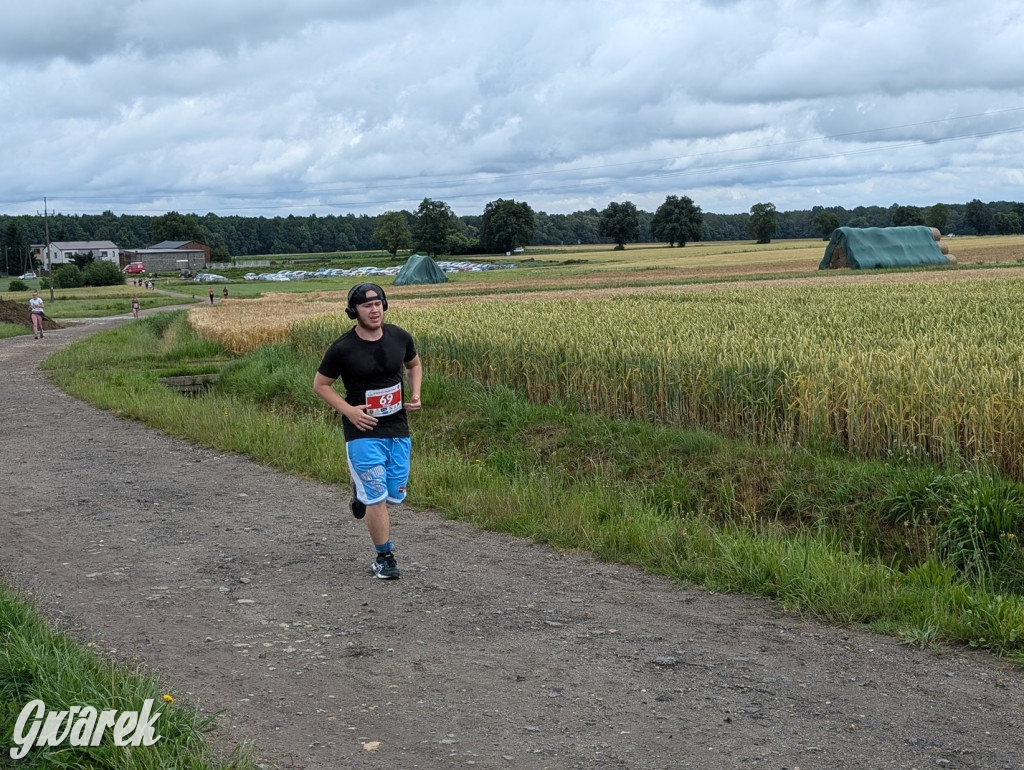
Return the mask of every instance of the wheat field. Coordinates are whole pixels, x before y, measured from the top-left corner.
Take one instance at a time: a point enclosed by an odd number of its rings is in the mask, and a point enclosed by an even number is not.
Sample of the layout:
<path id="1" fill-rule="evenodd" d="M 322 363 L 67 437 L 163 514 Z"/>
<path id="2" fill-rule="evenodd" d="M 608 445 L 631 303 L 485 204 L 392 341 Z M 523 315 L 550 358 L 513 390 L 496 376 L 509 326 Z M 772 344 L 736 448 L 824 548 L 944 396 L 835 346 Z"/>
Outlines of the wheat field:
<path id="1" fill-rule="evenodd" d="M 407 299 L 392 307 L 388 320 L 412 330 L 428 370 L 516 388 L 543 402 L 571 401 L 586 409 L 788 445 L 830 445 L 861 456 L 909 456 L 951 463 L 984 459 L 1016 478 L 1024 478 L 1024 344 L 1018 330 L 1024 278 L 997 278 L 968 280 L 829 282 L 789 285 L 718 286 L 692 292 L 671 286 L 613 292 L 591 299 L 588 292 L 557 291 L 525 294 Z M 268 344 L 290 341 L 314 357 L 352 323 L 343 315 L 345 293 L 292 295 L 192 309 L 189 318 L 198 332 L 240 354 Z"/>

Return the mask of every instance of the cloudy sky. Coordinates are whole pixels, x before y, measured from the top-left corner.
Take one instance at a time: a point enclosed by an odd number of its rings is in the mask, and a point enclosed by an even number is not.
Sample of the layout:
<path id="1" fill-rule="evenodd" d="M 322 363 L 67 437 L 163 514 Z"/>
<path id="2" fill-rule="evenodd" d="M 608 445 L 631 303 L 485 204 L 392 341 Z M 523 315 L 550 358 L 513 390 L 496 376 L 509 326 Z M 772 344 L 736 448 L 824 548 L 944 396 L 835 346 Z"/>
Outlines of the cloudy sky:
<path id="1" fill-rule="evenodd" d="M 368 214 L 415 208 L 424 197 L 447 202 L 457 214 L 479 214 L 490 200 L 514 198 L 548 213 L 568 213 L 626 199 L 651 212 L 670 194 L 688 195 L 706 212 L 736 213 L 770 200 L 780 211 L 824 205 L 855 206 L 1024 199 L 1024 13 L 1018 3 L 986 0 L 777 0 L 183 0 L 37 0 L 6 4 L 0 30 L 0 214 L 36 213 L 44 207 L 64 213 L 204 213 L 253 215 Z"/>

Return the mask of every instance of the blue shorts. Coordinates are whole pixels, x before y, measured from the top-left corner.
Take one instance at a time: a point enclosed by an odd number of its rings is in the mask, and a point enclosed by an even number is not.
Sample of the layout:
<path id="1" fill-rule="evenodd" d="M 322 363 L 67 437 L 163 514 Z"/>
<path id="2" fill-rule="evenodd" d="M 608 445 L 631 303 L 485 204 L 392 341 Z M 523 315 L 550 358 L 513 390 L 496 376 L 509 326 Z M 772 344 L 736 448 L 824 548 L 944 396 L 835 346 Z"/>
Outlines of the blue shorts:
<path id="1" fill-rule="evenodd" d="M 411 439 L 407 438 L 374 438 L 356 439 L 346 443 L 346 451 L 350 474 L 356 491 L 356 497 L 366 505 L 372 505 L 385 500 L 396 505 L 404 500 L 410 471 Z"/>

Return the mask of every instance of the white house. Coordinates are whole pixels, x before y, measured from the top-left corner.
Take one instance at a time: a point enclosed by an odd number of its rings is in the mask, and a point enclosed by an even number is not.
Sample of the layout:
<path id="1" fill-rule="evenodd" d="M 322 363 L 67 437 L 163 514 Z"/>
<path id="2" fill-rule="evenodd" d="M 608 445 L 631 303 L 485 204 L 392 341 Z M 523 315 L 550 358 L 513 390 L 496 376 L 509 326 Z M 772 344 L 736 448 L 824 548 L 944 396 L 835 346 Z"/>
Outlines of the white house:
<path id="1" fill-rule="evenodd" d="M 91 253 L 96 260 L 105 260 L 120 266 L 120 256 L 118 247 L 111 241 L 103 240 L 101 241 L 81 241 L 51 242 L 44 256 L 44 265 L 48 269 L 53 266 L 70 263 L 74 255 L 85 255 Z"/>

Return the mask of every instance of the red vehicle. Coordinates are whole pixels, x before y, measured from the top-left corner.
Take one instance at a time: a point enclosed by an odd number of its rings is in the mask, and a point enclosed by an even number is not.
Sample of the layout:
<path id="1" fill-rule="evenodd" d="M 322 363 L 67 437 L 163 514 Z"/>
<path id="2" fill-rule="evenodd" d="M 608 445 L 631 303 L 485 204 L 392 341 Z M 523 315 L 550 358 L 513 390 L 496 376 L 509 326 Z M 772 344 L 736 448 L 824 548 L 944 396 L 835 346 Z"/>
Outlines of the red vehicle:
<path id="1" fill-rule="evenodd" d="M 145 272 L 145 268 L 143 262 L 132 262 L 124 267 L 123 272 L 126 274 L 140 274 Z"/>

